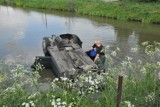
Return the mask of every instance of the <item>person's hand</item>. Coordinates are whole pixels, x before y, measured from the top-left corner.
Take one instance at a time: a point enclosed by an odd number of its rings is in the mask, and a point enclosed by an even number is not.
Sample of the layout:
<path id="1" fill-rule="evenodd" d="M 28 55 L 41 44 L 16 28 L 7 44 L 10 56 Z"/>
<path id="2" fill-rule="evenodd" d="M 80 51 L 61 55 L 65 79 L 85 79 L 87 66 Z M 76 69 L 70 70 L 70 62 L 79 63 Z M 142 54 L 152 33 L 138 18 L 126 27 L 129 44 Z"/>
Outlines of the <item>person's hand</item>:
<path id="1" fill-rule="evenodd" d="M 98 61 L 96 60 L 99 59 L 99 54 L 97 54 L 94 60 L 94 62 Z"/>
<path id="2" fill-rule="evenodd" d="M 96 57 L 94 60 L 95 63 L 99 58 L 100 57 Z"/>

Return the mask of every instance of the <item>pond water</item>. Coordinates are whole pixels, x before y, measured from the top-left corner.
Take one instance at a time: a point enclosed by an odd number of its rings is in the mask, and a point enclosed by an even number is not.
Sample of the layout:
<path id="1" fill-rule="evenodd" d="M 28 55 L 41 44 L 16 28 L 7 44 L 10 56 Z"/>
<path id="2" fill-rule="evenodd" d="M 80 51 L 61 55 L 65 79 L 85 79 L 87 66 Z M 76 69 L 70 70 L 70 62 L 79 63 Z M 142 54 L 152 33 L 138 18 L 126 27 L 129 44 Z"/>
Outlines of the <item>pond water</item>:
<path id="1" fill-rule="evenodd" d="M 143 42 L 147 41 L 151 42 L 156 41 L 160 42 L 160 25 L 146 24 L 139 23 L 133 22 L 120 21 L 109 19 L 91 16 L 86 16 L 75 14 L 76 13 L 61 12 L 50 10 L 51 11 L 45 10 L 25 9 L 17 8 L 6 6 L 0 6 L 0 59 L 4 59 L 2 60 L 7 61 L 13 60 L 12 61 L 24 60 L 27 64 L 31 64 L 34 62 L 35 56 L 43 56 L 42 47 L 42 38 L 45 36 L 50 36 L 53 34 L 57 35 L 65 33 L 71 33 L 75 34 L 79 36 L 83 43 L 83 50 L 85 51 L 89 49 L 93 44 L 95 40 L 101 40 L 104 46 L 109 45 L 111 46 L 113 51 L 118 47 L 121 49 L 121 54 L 120 59 L 124 58 L 127 55 L 131 55 L 130 48 L 139 45 Z M 17 57 L 21 55 L 21 58 Z"/>

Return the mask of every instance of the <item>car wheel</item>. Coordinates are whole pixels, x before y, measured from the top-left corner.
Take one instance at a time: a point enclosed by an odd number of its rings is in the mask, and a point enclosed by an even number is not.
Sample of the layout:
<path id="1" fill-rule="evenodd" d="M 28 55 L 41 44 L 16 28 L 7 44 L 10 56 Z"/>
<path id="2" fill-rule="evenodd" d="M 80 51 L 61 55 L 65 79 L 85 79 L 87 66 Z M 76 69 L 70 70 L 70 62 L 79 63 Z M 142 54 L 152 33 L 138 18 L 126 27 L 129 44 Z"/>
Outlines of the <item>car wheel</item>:
<path id="1" fill-rule="evenodd" d="M 50 56 L 50 54 L 47 49 L 48 47 L 49 45 L 50 47 L 50 42 L 49 38 L 45 37 L 46 38 L 43 38 L 42 46 L 44 54 L 46 55 L 44 56 Z"/>

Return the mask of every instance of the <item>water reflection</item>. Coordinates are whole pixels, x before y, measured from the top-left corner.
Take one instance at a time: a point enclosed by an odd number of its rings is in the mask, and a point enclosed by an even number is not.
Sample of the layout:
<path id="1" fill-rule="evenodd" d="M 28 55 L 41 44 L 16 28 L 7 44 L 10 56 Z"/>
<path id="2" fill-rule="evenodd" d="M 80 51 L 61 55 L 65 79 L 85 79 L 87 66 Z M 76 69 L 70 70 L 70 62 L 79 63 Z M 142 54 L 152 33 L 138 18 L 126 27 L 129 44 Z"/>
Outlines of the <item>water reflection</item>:
<path id="1" fill-rule="evenodd" d="M 109 19 L 90 16 L 81 16 L 74 13 L 51 11 L 42 10 L 22 9 L 3 6 L 0 6 L 0 58 L 9 59 L 14 59 L 17 55 L 21 55 L 28 63 L 33 63 L 35 56 L 43 55 L 42 50 L 41 44 L 43 36 L 49 36 L 53 34 L 72 33 L 76 34 L 80 37 L 83 42 L 83 49 L 86 50 L 91 47 L 95 40 L 99 40 L 103 42 L 104 45 L 109 45 L 113 47 L 113 50 L 115 49 L 114 47 L 120 47 L 123 53 L 121 57 L 131 54 L 130 52 L 130 48 L 140 44 L 145 41 L 149 41 L 152 42 L 156 40 L 160 42 L 160 34 L 159 25 L 153 25 L 138 23 L 129 22 L 113 20 Z"/>

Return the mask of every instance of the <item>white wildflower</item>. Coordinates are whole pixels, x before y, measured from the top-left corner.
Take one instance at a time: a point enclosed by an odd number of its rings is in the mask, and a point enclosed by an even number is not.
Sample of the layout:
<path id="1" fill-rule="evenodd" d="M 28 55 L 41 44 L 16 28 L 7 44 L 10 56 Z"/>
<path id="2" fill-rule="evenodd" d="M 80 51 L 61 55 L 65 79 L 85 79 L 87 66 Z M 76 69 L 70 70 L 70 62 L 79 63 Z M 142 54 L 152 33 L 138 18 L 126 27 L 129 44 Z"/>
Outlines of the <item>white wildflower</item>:
<path id="1" fill-rule="evenodd" d="M 54 97 L 56 96 L 52 95 L 53 98 L 56 98 Z"/>
<path id="2" fill-rule="evenodd" d="M 134 107 L 134 105 L 132 105 L 130 101 L 124 101 L 124 102 L 127 106 L 128 107 Z"/>
<path id="3" fill-rule="evenodd" d="M 4 91 L 9 92 L 15 92 L 16 89 L 12 87 L 9 87 Z"/>
<path id="4" fill-rule="evenodd" d="M 35 105 L 32 101 L 31 106 L 31 107 L 35 107 Z"/>
<path id="5" fill-rule="evenodd" d="M 110 47 L 108 44 L 106 47 L 105 45 L 105 49 L 109 49 Z"/>
<path id="6" fill-rule="evenodd" d="M 66 105 L 67 103 L 66 102 L 62 102 L 62 105 Z"/>
<path id="7" fill-rule="evenodd" d="M 65 77 L 60 77 L 62 81 L 65 81 L 69 79 Z"/>
<path id="8" fill-rule="evenodd" d="M 51 105 L 54 106 L 55 105 L 55 101 L 53 100 L 52 99 Z"/>
<path id="9" fill-rule="evenodd" d="M 121 63 L 123 67 L 126 67 L 128 63 L 125 61 L 124 61 Z"/>
<path id="10" fill-rule="evenodd" d="M 84 91 L 80 91 L 82 90 L 78 91 L 79 96 L 80 95 L 84 95 Z"/>
<path id="11" fill-rule="evenodd" d="M 117 47 L 117 51 L 120 51 L 120 49 L 121 48 Z"/>
<path id="12" fill-rule="evenodd" d="M 147 42 L 143 42 L 142 45 L 143 46 L 144 46 L 148 45 L 149 41 L 145 41 Z"/>
<path id="13" fill-rule="evenodd" d="M 89 87 L 90 92 L 91 91 L 94 91 L 94 88 L 93 87 Z"/>
<path id="14" fill-rule="evenodd" d="M 107 58 L 109 56 L 105 54 L 105 58 Z"/>
<path id="15" fill-rule="evenodd" d="M 68 107 L 75 107 L 76 103 L 77 102 L 71 102 Z"/>
<path id="16" fill-rule="evenodd" d="M 135 54 L 138 50 L 138 48 L 131 48 L 131 52 L 135 52 Z"/>
<path id="17" fill-rule="evenodd" d="M 128 56 L 126 57 L 129 62 L 130 60 L 131 62 L 132 58 Z"/>
<path id="18" fill-rule="evenodd" d="M 151 93 L 147 96 L 145 98 L 146 102 L 150 102 L 154 100 L 155 96 L 155 93 L 153 92 Z"/>
<path id="19" fill-rule="evenodd" d="M 30 107 L 29 103 L 27 103 L 26 102 L 25 107 Z"/>
<path id="20" fill-rule="evenodd" d="M 35 94 L 31 94 L 28 98 L 29 99 L 35 98 L 35 96 L 39 93 L 33 93 Z"/>
<path id="21" fill-rule="evenodd" d="M 56 101 L 59 102 L 61 101 L 61 98 L 57 98 Z"/>
<path id="22" fill-rule="evenodd" d="M 28 102 L 30 103 L 31 107 L 35 107 L 35 105 L 33 101 Z"/>
<path id="23" fill-rule="evenodd" d="M 59 78 L 56 78 L 52 81 L 55 82 L 59 81 Z"/>
<path id="24" fill-rule="evenodd" d="M 96 79 L 94 80 L 95 84 L 99 84 L 100 82 Z"/>
<path id="25" fill-rule="evenodd" d="M 92 80 L 92 76 L 89 76 L 89 80 Z"/>
<path id="26" fill-rule="evenodd" d="M 26 103 L 24 102 L 22 103 L 23 107 Z"/>
<path id="27" fill-rule="evenodd" d="M 94 85 L 94 81 L 92 80 L 87 81 L 92 85 Z"/>
<path id="28" fill-rule="evenodd" d="M 61 105 L 61 102 L 59 102 L 55 103 L 59 106 Z"/>
<path id="29" fill-rule="evenodd" d="M 112 56 L 116 57 L 117 53 L 114 51 L 112 51 L 111 54 Z"/>
<path id="30" fill-rule="evenodd" d="M 145 67 L 143 67 L 139 70 L 144 74 L 146 74 L 146 70 Z"/>
<path id="31" fill-rule="evenodd" d="M 51 84 L 52 88 L 55 88 L 56 86 L 56 85 L 53 81 Z"/>
<path id="32" fill-rule="evenodd" d="M 140 60 L 137 61 L 141 66 L 142 62 L 141 60 Z"/>
<path id="33" fill-rule="evenodd" d="M 157 65 L 160 66 L 160 62 L 157 62 Z"/>

